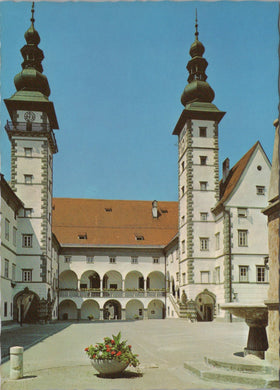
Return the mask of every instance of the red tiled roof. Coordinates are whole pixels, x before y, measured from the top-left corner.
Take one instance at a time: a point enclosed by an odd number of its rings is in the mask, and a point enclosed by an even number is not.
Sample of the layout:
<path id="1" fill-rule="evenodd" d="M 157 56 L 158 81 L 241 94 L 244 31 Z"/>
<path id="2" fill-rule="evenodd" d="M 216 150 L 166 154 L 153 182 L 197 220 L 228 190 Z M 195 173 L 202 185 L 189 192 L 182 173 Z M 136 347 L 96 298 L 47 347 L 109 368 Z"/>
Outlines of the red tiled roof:
<path id="1" fill-rule="evenodd" d="M 220 206 L 228 199 L 238 182 L 251 157 L 258 145 L 260 145 L 259 141 L 257 141 L 255 145 L 233 166 L 230 170 L 227 178 L 224 184 L 222 180 L 220 182 L 220 200 L 215 207 L 216 210 L 219 206 Z"/>
<path id="2" fill-rule="evenodd" d="M 152 201 L 140 201 L 89 199 L 53 198 L 53 231 L 57 238 L 60 244 L 75 244 L 104 246 L 107 245 L 115 245 L 164 246 L 169 243 L 176 234 L 178 230 L 178 202 L 158 202 L 159 218 L 153 218 L 152 213 Z M 87 239 L 79 239 L 78 236 L 87 234 Z M 136 236 L 143 236 L 145 240 L 137 240 Z"/>

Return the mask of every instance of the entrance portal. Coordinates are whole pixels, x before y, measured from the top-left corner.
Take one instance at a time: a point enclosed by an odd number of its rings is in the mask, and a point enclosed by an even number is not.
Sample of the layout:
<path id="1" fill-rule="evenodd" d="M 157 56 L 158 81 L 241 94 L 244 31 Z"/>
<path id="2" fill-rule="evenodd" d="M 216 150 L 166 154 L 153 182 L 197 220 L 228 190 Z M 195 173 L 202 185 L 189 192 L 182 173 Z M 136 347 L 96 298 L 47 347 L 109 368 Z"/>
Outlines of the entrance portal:
<path id="1" fill-rule="evenodd" d="M 103 316 L 105 320 L 107 319 L 111 320 L 116 319 L 120 320 L 121 318 L 121 305 L 118 301 L 114 300 L 110 300 L 106 302 L 104 306 L 104 311 Z"/>
<path id="2" fill-rule="evenodd" d="M 196 304 L 197 314 L 197 321 L 213 321 L 214 316 L 215 300 L 215 295 L 210 292 L 207 290 L 205 290 L 197 296 L 195 300 Z"/>

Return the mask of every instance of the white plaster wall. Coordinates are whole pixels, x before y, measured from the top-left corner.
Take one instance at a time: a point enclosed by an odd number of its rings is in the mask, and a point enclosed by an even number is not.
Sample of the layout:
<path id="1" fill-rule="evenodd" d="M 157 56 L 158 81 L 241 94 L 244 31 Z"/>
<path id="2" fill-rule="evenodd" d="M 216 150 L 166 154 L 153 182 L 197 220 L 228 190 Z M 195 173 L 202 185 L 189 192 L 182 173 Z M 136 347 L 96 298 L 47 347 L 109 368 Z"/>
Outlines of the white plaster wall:
<path id="1" fill-rule="evenodd" d="M 59 319 L 63 319 L 63 314 L 66 313 L 68 314 L 68 318 L 69 320 L 73 320 L 77 319 L 77 308 L 73 301 L 67 300 L 68 301 L 63 301 L 59 306 Z"/>
<path id="2" fill-rule="evenodd" d="M 162 302 L 157 300 L 154 300 L 150 302 L 148 306 L 148 318 L 151 319 L 162 319 L 163 308 L 164 306 Z"/>
<path id="3" fill-rule="evenodd" d="M 126 305 L 126 319 L 135 319 L 135 315 L 139 317 L 139 319 L 143 319 L 144 310 L 144 306 L 142 302 L 138 300 L 130 300 Z M 142 309 L 142 316 L 139 315 L 139 309 Z"/>
<path id="4" fill-rule="evenodd" d="M 97 302 L 93 300 L 88 300 L 84 302 L 83 303 L 81 307 L 81 319 L 88 319 L 88 316 L 93 315 L 94 319 L 99 319 L 100 317 L 100 310 L 99 306 Z"/>

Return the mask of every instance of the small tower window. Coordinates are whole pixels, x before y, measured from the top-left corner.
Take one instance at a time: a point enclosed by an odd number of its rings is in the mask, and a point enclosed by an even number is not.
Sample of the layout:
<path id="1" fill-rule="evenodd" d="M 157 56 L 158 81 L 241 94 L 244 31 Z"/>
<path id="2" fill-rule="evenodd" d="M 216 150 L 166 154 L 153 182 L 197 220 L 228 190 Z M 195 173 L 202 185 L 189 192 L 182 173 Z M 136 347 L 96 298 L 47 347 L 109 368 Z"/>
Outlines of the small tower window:
<path id="1" fill-rule="evenodd" d="M 87 238 L 87 233 L 83 233 L 85 234 L 80 234 L 78 235 L 78 239 L 82 240 L 86 240 Z"/>
<path id="2" fill-rule="evenodd" d="M 31 175 L 24 175 L 24 178 L 25 184 L 32 184 L 32 180 L 33 176 Z"/>
<path id="3" fill-rule="evenodd" d="M 199 127 L 199 136 L 202 137 L 207 137 L 207 128 L 205 127 Z"/>
<path id="4" fill-rule="evenodd" d="M 24 148 L 24 153 L 25 157 L 32 157 L 32 148 Z"/>
<path id="5" fill-rule="evenodd" d="M 200 156 L 200 165 L 206 165 L 207 160 L 207 156 Z"/>
<path id="6" fill-rule="evenodd" d="M 201 182 L 200 183 L 200 190 L 203 191 L 207 191 L 207 182 L 203 182 L 205 181 Z"/>
<path id="7" fill-rule="evenodd" d="M 140 241 L 144 240 L 144 236 L 140 235 L 135 235 L 135 239 L 138 241 Z"/>

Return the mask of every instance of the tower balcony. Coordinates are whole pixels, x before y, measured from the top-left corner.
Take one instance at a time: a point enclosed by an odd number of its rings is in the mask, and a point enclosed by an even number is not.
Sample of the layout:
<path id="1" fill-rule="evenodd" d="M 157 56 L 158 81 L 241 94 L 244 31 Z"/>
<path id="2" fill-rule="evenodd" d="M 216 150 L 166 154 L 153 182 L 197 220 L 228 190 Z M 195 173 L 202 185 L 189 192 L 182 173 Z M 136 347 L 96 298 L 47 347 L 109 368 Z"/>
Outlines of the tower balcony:
<path id="1" fill-rule="evenodd" d="M 13 136 L 17 135 L 21 136 L 36 137 L 40 136 L 48 138 L 49 143 L 53 153 L 57 153 L 58 150 L 56 140 L 52 128 L 49 124 L 45 123 L 23 122 L 17 122 L 7 121 L 5 128 L 6 131 L 10 140 Z"/>

